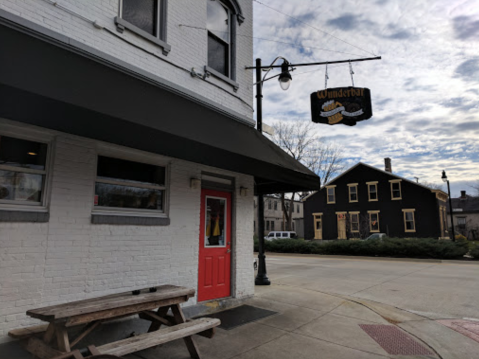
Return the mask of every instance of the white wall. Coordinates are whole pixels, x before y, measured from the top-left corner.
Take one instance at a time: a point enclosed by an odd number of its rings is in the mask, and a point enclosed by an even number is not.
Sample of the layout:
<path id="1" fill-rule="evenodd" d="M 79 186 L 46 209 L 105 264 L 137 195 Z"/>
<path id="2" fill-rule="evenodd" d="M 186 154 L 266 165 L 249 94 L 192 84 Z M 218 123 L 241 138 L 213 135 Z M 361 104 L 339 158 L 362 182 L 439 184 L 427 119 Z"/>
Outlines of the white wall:
<path id="1" fill-rule="evenodd" d="M 53 165 L 50 169 L 51 173 L 50 219 L 48 223 L 0 223 L 0 342 L 7 340 L 7 332 L 11 329 L 38 322 L 27 317 L 25 313 L 28 309 L 138 288 L 167 283 L 185 286 L 197 289 L 197 277 L 199 242 L 200 199 L 201 189 L 190 189 L 190 177 L 200 178 L 201 170 L 236 177 L 235 204 L 236 241 L 232 251 L 235 258 L 236 286 L 232 295 L 237 298 L 253 295 L 254 291 L 252 258 L 253 208 L 253 177 L 225 171 L 180 160 L 158 156 L 116 146 L 106 145 L 96 141 L 38 128 L 0 119 L 0 133 L 39 136 L 53 139 Z M 123 226 L 91 224 L 97 152 L 106 147 L 134 155 L 144 155 L 160 161 L 169 160 L 171 168 L 169 195 L 171 224 L 167 226 Z M 246 198 L 239 195 L 240 186 L 251 189 Z M 195 297 L 188 304 L 196 303 Z"/>
<path id="2" fill-rule="evenodd" d="M 0 0 L 0 9 L 4 10 L 81 42 L 199 94 L 249 118 L 253 119 L 253 75 L 252 70 L 243 69 L 253 64 L 252 22 L 252 0 L 239 0 L 245 19 L 244 23 L 237 27 L 237 50 L 237 80 L 240 89 L 235 93 L 232 86 L 212 76 L 206 81 L 191 77 L 190 73 L 177 68 L 142 50 L 146 50 L 189 71 L 194 67 L 197 72 L 204 73 L 203 69 L 207 62 L 207 34 L 205 30 L 192 29 L 178 26 L 184 25 L 206 28 L 206 12 L 207 0 L 168 0 L 167 42 L 173 47 L 168 56 L 164 56 L 160 47 L 127 30 L 123 34 L 117 33 L 114 17 L 118 15 L 119 0 L 54 0 L 59 4 L 91 20 L 96 20 L 98 24 L 110 30 L 141 48 L 136 48 L 103 30 L 96 29 L 93 25 L 50 4 L 44 0 Z M 207 81 L 218 85 L 226 91 L 219 89 L 207 82 Z"/>

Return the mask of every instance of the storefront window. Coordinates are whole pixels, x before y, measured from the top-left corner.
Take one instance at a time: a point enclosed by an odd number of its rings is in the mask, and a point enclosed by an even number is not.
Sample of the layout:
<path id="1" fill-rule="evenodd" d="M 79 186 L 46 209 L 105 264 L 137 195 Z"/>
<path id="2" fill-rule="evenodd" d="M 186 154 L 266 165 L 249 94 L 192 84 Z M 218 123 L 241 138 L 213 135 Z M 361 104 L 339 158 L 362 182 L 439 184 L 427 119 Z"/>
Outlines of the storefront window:
<path id="1" fill-rule="evenodd" d="M 43 200 L 44 186 L 46 176 L 47 144 L 3 136 L 0 136 L 0 202 L 14 204 L 41 204 Z"/>
<path id="2" fill-rule="evenodd" d="M 157 166 L 149 164 L 135 162 L 114 158 L 99 156 L 97 168 L 97 178 L 95 186 L 95 206 L 102 207 L 121 208 L 164 212 L 166 171 L 165 167 Z"/>

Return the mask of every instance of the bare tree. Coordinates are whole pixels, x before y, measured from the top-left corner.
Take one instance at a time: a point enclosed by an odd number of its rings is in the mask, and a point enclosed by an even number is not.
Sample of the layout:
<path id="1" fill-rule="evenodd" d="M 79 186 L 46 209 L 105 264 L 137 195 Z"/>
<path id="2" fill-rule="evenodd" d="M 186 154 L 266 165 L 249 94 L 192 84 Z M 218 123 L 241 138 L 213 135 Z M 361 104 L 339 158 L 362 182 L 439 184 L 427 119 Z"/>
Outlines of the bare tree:
<path id="1" fill-rule="evenodd" d="M 275 132 L 273 139 L 280 147 L 295 159 L 303 164 L 320 177 L 322 183 L 326 183 L 344 169 L 344 159 L 341 154 L 340 148 L 334 144 L 323 142 L 317 137 L 313 131 L 313 123 L 304 121 L 295 121 L 293 122 L 280 122 L 275 128 Z M 297 193 L 291 193 L 288 206 L 285 204 L 287 200 L 284 193 L 281 196 L 281 204 L 286 223 L 286 230 L 291 230 L 293 204 Z M 301 198 L 308 193 L 301 193 Z"/>
<path id="2" fill-rule="evenodd" d="M 476 193 L 475 195 L 478 197 L 479 197 L 479 180 L 478 180 L 473 184 L 469 186 L 472 188 L 476 191 Z"/>
<path id="3" fill-rule="evenodd" d="M 434 190 L 444 190 L 443 184 L 436 183 L 424 181 L 420 181 L 422 182 L 418 182 L 422 185 L 430 188 Z"/>

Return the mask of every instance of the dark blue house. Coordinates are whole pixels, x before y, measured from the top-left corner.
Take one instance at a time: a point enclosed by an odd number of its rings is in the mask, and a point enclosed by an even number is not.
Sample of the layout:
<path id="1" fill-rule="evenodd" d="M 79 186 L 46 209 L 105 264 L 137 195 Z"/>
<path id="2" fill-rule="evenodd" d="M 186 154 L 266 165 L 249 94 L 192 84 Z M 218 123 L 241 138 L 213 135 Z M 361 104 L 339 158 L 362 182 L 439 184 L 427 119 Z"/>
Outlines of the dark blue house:
<path id="1" fill-rule="evenodd" d="M 321 190 L 307 197 L 304 202 L 305 239 L 353 239 L 364 238 L 373 233 L 385 233 L 391 237 L 419 237 L 448 238 L 446 215 L 447 194 L 440 190 L 435 190 L 392 173 L 390 159 L 386 158 L 386 171 L 384 171 L 363 163 L 359 163 L 323 186 Z"/>

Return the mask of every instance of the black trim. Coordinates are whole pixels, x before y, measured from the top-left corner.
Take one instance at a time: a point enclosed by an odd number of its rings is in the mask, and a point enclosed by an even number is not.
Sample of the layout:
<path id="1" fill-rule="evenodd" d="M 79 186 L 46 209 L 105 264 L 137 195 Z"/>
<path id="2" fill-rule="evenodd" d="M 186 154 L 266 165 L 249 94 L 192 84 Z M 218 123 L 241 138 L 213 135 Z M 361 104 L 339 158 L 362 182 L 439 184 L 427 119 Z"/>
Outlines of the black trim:
<path id="1" fill-rule="evenodd" d="M 50 215 L 48 212 L 22 211 L 4 210 L 0 210 L 0 222 L 23 222 L 44 223 L 49 222 Z"/>
<path id="2" fill-rule="evenodd" d="M 136 216 L 114 215 L 92 214 L 91 219 L 91 224 L 100 224 L 123 225 L 150 226 L 166 226 L 170 225 L 170 218 L 158 217 L 146 217 Z"/>

